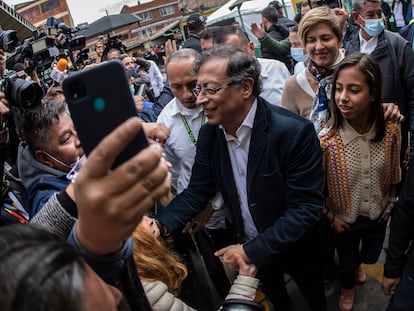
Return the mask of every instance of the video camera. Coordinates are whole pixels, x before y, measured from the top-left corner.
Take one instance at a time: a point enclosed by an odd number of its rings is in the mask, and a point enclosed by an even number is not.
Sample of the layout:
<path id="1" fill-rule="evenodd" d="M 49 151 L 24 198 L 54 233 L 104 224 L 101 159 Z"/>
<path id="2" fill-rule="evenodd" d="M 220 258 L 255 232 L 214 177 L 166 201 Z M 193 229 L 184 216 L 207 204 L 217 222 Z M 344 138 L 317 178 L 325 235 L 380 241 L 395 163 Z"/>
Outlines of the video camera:
<path id="1" fill-rule="evenodd" d="M 44 33 L 38 30 L 33 32 L 33 36 L 24 40 L 21 46 L 17 47 L 15 55 L 9 58 L 7 62 L 7 68 L 12 69 L 15 63 L 24 63 L 27 59 L 29 63 L 29 67 L 25 70 L 28 74 L 36 68 L 44 68 L 49 67 L 54 60 L 55 56 L 59 55 L 59 52 L 54 43 L 54 39 L 49 37 Z"/>
<path id="2" fill-rule="evenodd" d="M 113 48 L 120 50 L 122 54 L 124 54 L 126 50 L 126 47 L 125 47 L 120 39 L 120 36 L 116 36 L 110 37 L 108 33 L 108 36 L 104 44 L 105 48 L 104 47 L 103 56 L 105 60 L 109 50 L 111 50 Z"/>
<path id="3" fill-rule="evenodd" d="M 31 111 L 35 111 L 40 106 L 43 93 L 42 89 L 36 82 L 32 81 L 25 81 L 26 75 L 25 73 L 17 73 L 16 71 L 8 70 L 7 73 L 2 76 L 0 80 L 0 91 L 4 92 L 7 100 L 13 106 L 27 110 Z"/>
<path id="4" fill-rule="evenodd" d="M 65 23 L 61 22 L 62 23 L 56 23 L 54 27 L 58 30 L 56 34 L 58 38 L 60 34 L 64 34 L 65 38 L 56 43 L 59 48 L 64 48 L 69 50 L 70 52 L 78 50 L 82 50 L 86 45 L 86 39 L 84 35 L 73 36 L 79 31 L 79 28 L 77 27 L 72 28 L 66 25 Z M 51 22 L 47 21 L 49 22 L 47 23 L 53 23 L 53 19 Z"/>
<path id="5" fill-rule="evenodd" d="M 0 48 L 4 51 L 8 53 L 13 53 L 19 41 L 17 36 L 17 32 L 14 30 L 8 30 L 4 31 L 0 26 Z"/>

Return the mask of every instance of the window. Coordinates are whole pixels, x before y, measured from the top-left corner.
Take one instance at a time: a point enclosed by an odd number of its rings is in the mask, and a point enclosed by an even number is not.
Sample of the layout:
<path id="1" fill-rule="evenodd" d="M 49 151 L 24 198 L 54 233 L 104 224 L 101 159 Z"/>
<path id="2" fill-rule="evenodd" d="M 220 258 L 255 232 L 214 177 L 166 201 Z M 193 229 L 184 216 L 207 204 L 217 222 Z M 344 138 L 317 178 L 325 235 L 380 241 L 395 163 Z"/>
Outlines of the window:
<path id="1" fill-rule="evenodd" d="M 151 11 L 146 11 L 148 12 L 137 13 L 135 14 L 137 17 L 142 19 L 142 21 L 146 21 L 154 19 L 153 18 Z"/>
<path id="2" fill-rule="evenodd" d="M 163 16 L 171 15 L 175 13 L 174 6 L 172 5 L 168 5 L 170 6 L 167 6 L 160 8 L 160 15 Z"/>
<path id="3" fill-rule="evenodd" d="M 155 26 L 151 26 L 149 30 L 150 34 L 152 35 L 156 33 L 157 31 L 156 27 Z"/>
<path id="4" fill-rule="evenodd" d="M 50 0 L 46 2 L 41 4 L 41 8 L 43 13 L 51 11 L 57 8 L 59 8 L 59 0 Z"/>
<path id="5" fill-rule="evenodd" d="M 34 8 L 30 10 L 23 13 L 22 12 L 22 16 L 27 20 L 30 21 L 37 17 L 38 16 L 40 16 L 40 11 L 39 7 L 34 7 Z"/>
<path id="6" fill-rule="evenodd" d="M 156 27 L 152 26 L 151 27 L 141 30 L 138 32 L 138 36 L 142 39 L 145 39 L 149 37 L 155 33 L 157 32 Z"/>

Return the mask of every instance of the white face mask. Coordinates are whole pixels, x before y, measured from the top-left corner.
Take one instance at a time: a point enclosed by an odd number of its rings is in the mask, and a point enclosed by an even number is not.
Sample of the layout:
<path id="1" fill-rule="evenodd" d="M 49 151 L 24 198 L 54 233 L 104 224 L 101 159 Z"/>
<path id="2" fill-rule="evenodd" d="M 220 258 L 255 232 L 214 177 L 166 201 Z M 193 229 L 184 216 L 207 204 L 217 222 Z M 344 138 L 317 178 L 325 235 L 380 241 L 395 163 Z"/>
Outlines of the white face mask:
<path id="1" fill-rule="evenodd" d="M 81 157 L 78 157 L 77 161 L 76 161 L 71 169 L 66 176 L 69 181 L 74 182 L 80 170 L 86 162 L 87 160 L 87 158 L 85 154 Z"/>
<path id="2" fill-rule="evenodd" d="M 65 168 L 72 169 L 75 164 L 76 164 L 76 160 L 74 163 L 69 164 L 65 163 L 62 161 L 53 156 L 47 152 L 45 151 L 41 151 L 45 154 L 59 164 L 65 167 Z"/>

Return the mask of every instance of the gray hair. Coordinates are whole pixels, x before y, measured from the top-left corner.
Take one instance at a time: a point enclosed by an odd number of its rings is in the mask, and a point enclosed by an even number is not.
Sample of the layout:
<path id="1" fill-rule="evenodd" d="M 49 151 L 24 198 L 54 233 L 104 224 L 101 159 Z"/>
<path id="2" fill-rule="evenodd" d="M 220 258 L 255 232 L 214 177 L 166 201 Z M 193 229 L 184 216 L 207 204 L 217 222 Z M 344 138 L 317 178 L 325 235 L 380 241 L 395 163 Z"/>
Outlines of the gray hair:
<path id="1" fill-rule="evenodd" d="M 66 102 L 43 102 L 39 110 L 34 112 L 30 112 L 28 111 L 24 114 L 22 127 L 23 133 L 23 138 L 26 142 L 29 148 L 32 153 L 39 149 L 45 150 L 47 146 L 50 142 L 52 136 L 50 132 L 50 128 L 59 121 L 61 113 L 66 113 Z"/>
<path id="2" fill-rule="evenodd" d="M 213 46 L 212 48 L 202 53 L 200 59 L 196 63 L 196 67 L 197 73 L 204 63 L 211 58 L 215 57 L 217 58 L 228 59 L 226 71 L 226 74 L 229 79 L 234 82 L 242 82 L 246 78 L 253 78 L 254 83 L 253 88 L 253 95 L 258 97 L 262 89 L 262 84 L 260 78 L 261 67 L 258 61 L 255 57 L 248 54 L 243 50 L 237 47 L 231 46 Z"/>
<path id="3" fill-rule="evenodd" d="M 195 50 L 190 48 L 182 48 L 184 49 L 180 49 L 173 52 L 169 57 L 166 65 L 167 65 L 177 59 L 186 59 L 191 58 L 196 59 L 200 56 L 199 55 L 198 51 Z"/>
<path id="4" fill-rule="evenodd" d="M 380 3 L 380 0 L 352 0 L 352 8 L 354 12 L 360 13 L 363 9 L 364 8 L 366 3 L 368 2 L 375 3 Z"/>

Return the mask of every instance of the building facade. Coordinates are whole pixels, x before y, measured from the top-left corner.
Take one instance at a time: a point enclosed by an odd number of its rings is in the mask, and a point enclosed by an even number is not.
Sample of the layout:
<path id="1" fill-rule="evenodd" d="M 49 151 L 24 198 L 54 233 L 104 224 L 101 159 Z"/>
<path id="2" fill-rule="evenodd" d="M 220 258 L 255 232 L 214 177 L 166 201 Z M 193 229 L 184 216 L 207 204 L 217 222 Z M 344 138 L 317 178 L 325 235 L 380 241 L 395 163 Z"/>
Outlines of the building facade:
<path id="1" fill-rule="evenodd" d="M 70 27 L 74 27 L 74 23 L 67 4 L 67 0 L 37 0 L 33 1 L 30 1 L 16 5 L 15 8 L 20 15 L 31 23 L 36 27 L 40 27 L 45 26 L 49 17 L 54 17 L 57 22 L 63 22 Z"/>

